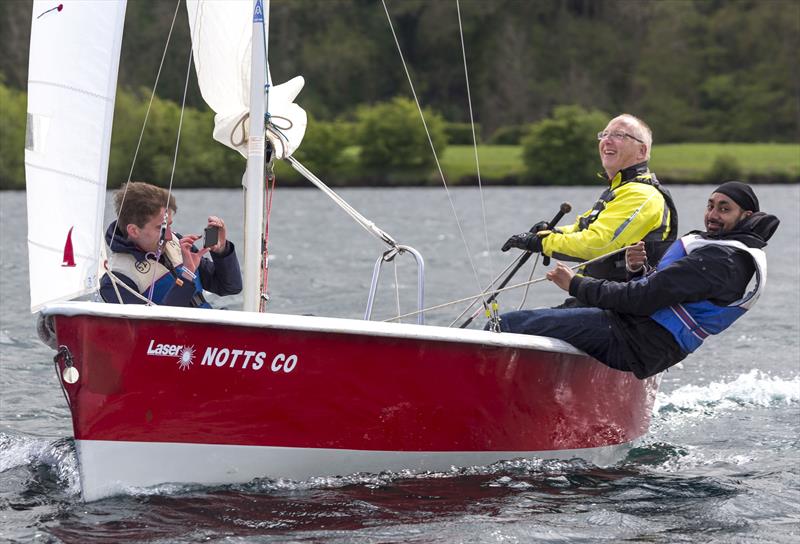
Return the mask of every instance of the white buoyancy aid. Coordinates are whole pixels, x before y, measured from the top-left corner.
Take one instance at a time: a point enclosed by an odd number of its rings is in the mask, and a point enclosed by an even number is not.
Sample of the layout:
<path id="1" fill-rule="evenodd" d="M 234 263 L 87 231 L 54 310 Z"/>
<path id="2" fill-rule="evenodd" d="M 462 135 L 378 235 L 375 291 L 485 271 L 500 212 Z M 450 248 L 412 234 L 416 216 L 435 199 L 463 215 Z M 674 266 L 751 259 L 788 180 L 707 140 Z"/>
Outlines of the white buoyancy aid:
<path id="1" fill-rule="evenodd" d="M 172 272 L 168 267 L 152 258 L 147 258 L 139 261 L 134 255 L 127 253 L 113 253 L 113 274 L 118 275 L 123 275 L 129 278 L 136 284 L 136 288 L 140 294 L 147 295 L 152 284 L 153 292 L 152 302 L 159 305 L 176 282 L 176 276 L 181 274 L 183 259 L 180 246 L 177 240 L 173 239 L 165 242 L 162 255 L 172 264 Z M 198 273 L 194 280 L 196 293 L 202 294 L 203 290 Z"/>

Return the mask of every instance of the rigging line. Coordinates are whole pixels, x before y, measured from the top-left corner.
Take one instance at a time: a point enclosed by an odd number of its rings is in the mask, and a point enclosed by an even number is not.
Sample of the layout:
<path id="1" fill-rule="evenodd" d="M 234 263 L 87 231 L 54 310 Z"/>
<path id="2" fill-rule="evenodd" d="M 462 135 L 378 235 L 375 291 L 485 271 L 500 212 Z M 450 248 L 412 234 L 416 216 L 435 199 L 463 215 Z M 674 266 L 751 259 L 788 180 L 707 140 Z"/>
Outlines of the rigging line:
<path id="1" fill-rule="evenodd" d="M 183 93 L 174 154 L 169 183 L 167 190 L 166 200 L 164 204 L 164 212 L 160 232 L 160 236 L 156 252 L 154 258 L 156 265 L 160 262 L 165 241 L 166 230 L 169 226 L 169 220 L 171 216 L 169 207 L 177 161 L 178 152 L 181 138 L 186 99 L 191 70 L 191 66 L 193 55 L 193 44 L 190 43 L 186 75 Z M 148 293 L 148 299 L 152 302 L 156 280 L 156 267 L 154 267 L 153 276 Z M 199 10 L 199 2 L 195 14 L 194 27 L 196 27 L 200 9 Z M 171 262 L 169 255 L 166 260 Z"/>
<path id="2" fill-rule="evenodd" d="M 471 252 L 451 195 L 434 145 L 418 98 L 404 57 L 393 25 L 391 19 L 385 0 L 381 0 L 405 73 L 411 89 L 412 94 L 419 112 L 435 162 L 452 210 L 462 240 L 464 244 L 467 255 L 478 289 L 480 289 L 481 285 L 475 264 L 472 257 Z M 486 301 L 484 300 L 484 306 L 486 306 Z"/>
<path id="3" fill-rule="evenodd" d="M 383 320 L 385 322 L 392 322 L 403 318 L 415 316 L 419 314 L 443 308 L 460 303 L 476 300 L 486 295 L 492 295 L 530 285 L 537 284 L 549 279 L 545 276 L 539 278 L 483 293 L 444 303 L 434 306 Z M 629 246 L 625 246 L 618 249 L 592 259 L 577 264 L 568 268 L 573 271 L 577 269 L 617 254 L 627 250 Z"/>
<path id="4" fill-rule="evenodd" d="M 313 184 L 330 198 L 368 232 L 388 245 L 392 248 L 396 247 L 397 243 L 391 236 L 361 214 L 310 171 L 293 156 L 289 156 L 285 160 L 289 162 L 294 169 Z"/>
<path id="5" fill-rule="evenodd" d="M 504 275 L 524 257 L 525 253 L 521 252 L 518 257 L 510 262 L 499 274 L 494 277 L 488 285 L 484 288 L 483 292 L 485 293 Z M 479 300 L 477 297 L 447 326 L 452 327 L 457 322 L 469 311 L 470 311 Z"/>
<path id="6" fill-rule="evenodd" d="M 269 229 L 271 214 L 272 203 L 276 182 L 276 176 L 272 174 L 265 180 L 265 214 L 264 247 L 264 252 L 262 258 L 263 263 L 262 270 L 262 277 L 261 290 L 259 298 L 259 312 L 262 313 L 266 310 L 266 305 L 269 300 L 268 291 L 269 259 Z M 271 188 L 269 183 L 271 179 Z"/>
<path id="7" fill-rule="evenodd" d="M 532 279 L 534 274 L 537 267 L 540 256 L 541 255 L 537 253 L 535 260 L 530 272 L 528 280 L 529 281 Z M 521 310 L 526 302 L 529 291 L 530 284 L 525 289 L 522 300 L 516 310 Z"/>
<path id="8" fill-rule="evenodd" d="M 121 298 L 119 290 L 117 289 L 117 285 L 121 286 L 134 296 L 142 301 L 147 305 L 157 306 L 157 304 L 153 302 L 136 291 L 121 280 L 114 274 L 109 266 L 104 266 L 105 269 L 113 285 L 118 298 L 121 302 Z"/>
<path id="9" fill-rule="evenodd" d="M 190 79 L 194 44 L 190 44 L 186 74 L 182 99 L 181 105 L 181 109 L 178 128 L 172 166 L 169 183 L 167 199 L 164 207 L 168 207 L 173 185 L 174 175 L 176 168 L 178 152 L 181 138 L 183 120 L 185 111 L 185 106 L 189 80 Z M 195 13 L 194 25 L 195 29 L 199 15 L 200 9 L 200 2 L 198 2 L 198 7 Z"/>
<path id="10" fill-rule="evenodd" d="M 471 98 L 471 90 L 469 80 L 467 60 L 464 39 L 460 7 L 460 1 L 456 0 L 456 5 L 458 17 L 459 33 L 464 67 L 465 81 L 473 143 L 474 154 L 475 160 L 482 215 L 487 256 L 490 252 L 485 201 L 482 185 L 482 180 L 478 152 L 472 101 Z M 492 262 L 490 258 L 490 267 Z"/>
<path id="11" fill-rule="evenodd" d="M 272 84 L 269 69 L 268 44 L 267 27 L 266 22 L 268 19 L 268 14 L 270 11 L 270 0 L 265 0 L 261 10 L 263 10 L 261 20 L 262 32 L 263 40 L 262 40 L 264 52 L 265 88 L 264 105 L 266 118 L 270 119 L 269 108 L 269 90 Z"/>
<path id="12" fill-rule="evenodd" d="M 158 69 L 151 93 L 148 105 L 134 154 L 119 208 L 120 212 L 123 209 L 128 188 L 127 184 L 131 181 L 132 175 L 143 139 L 143 135 L 148 121 L 161 73 L 164 65 L 166 54 L 168 50 L 180 5 L 181 0 L 177 0 L 175 10 Z M 113 264 L 114 256 L 113 247 L 109 260 L 109 265 L 113 270 Z"/>
<path id="13" fill-rule="evenodd" d="M 166 230 L 169 226 L 169 220 L 171 216 L 169 206 L 173 185 L 174 175 L 176 168 L 179 147 L 181 138 L 188 84 L 190 78 L 194 44 L 190 43 L 186 74 L 183 93 L 178 127 L 169 184 L 167 190 L 166 200 L 164 204 L 164 213 L 160 231 L 160 237 L 155 256 L 156 265 L 160 262 L 165 241 Z M 156 280 L 154 266 L 153 277 L 147 296 L 151 302 L 154 292 L 154 287 Z M 200 7 L 199 1 L 198 6 L 195 12 L 194 25 L 195 29 L 199 17 Z M 171 262 L 169 255 L 166 260 Z"/>

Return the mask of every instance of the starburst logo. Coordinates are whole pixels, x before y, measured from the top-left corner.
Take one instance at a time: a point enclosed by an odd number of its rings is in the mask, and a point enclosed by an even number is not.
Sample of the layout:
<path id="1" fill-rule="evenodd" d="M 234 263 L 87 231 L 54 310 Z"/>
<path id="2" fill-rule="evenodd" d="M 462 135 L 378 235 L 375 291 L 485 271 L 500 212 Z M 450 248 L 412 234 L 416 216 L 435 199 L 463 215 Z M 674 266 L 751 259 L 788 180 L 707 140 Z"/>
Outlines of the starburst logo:
<path id="1" fill-rule="evenodd" d="M 179 367 L 182 371 L 188 370 L 194 362 L 194 346 L 184 346 L 180 352 L 179 357 L 177 363 Z"/>

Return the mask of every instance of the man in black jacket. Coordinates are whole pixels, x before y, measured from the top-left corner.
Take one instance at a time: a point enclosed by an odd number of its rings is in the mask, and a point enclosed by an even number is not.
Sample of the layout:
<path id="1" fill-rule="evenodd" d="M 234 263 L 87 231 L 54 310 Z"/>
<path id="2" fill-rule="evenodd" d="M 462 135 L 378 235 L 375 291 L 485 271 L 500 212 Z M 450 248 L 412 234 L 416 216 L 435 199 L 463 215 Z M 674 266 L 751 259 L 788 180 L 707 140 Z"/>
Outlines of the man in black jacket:
<path id="1" fill-rule="evenodd" d="M 501 316 L 501 331 L 548 336 L 565 340 L 612 368 L 632 372 L 641 379 L 654 375 L 677 363 L 700 346 L 707 336 L 721 332 L 747 311 L 759 297 L 766 281 L 766 258 L 763 249 L 779 224 L 778 218 L 759 211 L 758 199 L 748 185 L 738 182 L 727 182 L 715 190 L 709 198 L 705 218 L 706 231 L 690 233 L 674 243 L 654 269 L 648 269 L 643 244 L 632 245 L 625 256 L 628 270 L 642 275 L 627 282 L 606 281 L 577 275 L 561 262 L 547 274 L 548 278 L 589 308 L 548 309 L 512 312 Z M 746 290 L 755 272 L 756 282 L 751 291 Z"/>

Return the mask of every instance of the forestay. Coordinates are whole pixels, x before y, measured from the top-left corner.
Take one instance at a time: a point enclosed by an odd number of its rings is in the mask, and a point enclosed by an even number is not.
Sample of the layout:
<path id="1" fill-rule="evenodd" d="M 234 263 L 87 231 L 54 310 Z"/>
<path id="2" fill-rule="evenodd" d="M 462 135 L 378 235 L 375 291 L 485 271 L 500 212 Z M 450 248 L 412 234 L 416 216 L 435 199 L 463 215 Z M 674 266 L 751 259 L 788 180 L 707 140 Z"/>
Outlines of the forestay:
<path id="1" fill-rule="evenodd" d="M 247 119 L 250 108 L 251 41 L 253 17 L 253 0 L 241 0 L 219 2 L 200 0 L 187 0 L 187 10 L 192 39 L 193 57 L 202 97 L 216 114 L 213 135 L 215 140 L 238 151 L 246 158 L 248 141 L 247 133 L 249 126 Z M 276 158 L 287 158 L 297 149 L 305 133 L 307 118 L 305 111 L 293 102 L 304 85 L 304 80 L 300 75 L 268 90 L 268 113 L 275 126 L 267 133 L 275 148 Z M 271 78 L 268 73 L 268 81 L 271 86 Z"/>
<path id="2" fill-rule="evenodd" d="M 25 152 L 31 308 L 34 312 L 48 302 L 70 299 L 93 291 L 97 288 L 111 134 L 120 51 L 126 5 L 125 0 L 97 1 L 37 1 L 33 3 L 28 91 L 28 116 Z"/>

